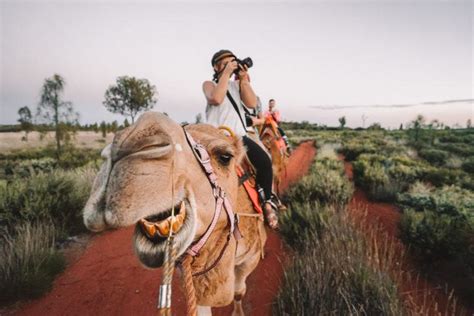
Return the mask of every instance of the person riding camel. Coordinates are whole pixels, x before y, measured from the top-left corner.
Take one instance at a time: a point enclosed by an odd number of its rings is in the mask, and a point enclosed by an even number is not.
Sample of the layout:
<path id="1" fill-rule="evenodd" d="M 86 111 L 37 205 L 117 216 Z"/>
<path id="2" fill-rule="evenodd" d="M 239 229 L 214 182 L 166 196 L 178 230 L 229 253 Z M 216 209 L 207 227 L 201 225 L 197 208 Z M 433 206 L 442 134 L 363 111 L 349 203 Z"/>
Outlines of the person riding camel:
<path id="1" fill-rule="evenodd" d="M 264 117 L 271 117 L 276 124 L 277 124 L 277 128 L 280 134 L 284 141 L 289 153 L 291 149 L 288 138 L 287 138 L 286 134 L 280 125 L 281 120 L 281 116 L 280 112 L 276 107 L 276 103 L 274 99 L 270 99 L 268 105 L 268 110 L 264 112 Z"/>
<path id="2" fill-rule="evenodd" d="M 266 221 L 269 226 L 274 229 L 278 228 L 278 224 L 277 207 L 273 200 L 272 191 L 273 173 L 271 159 L 261 147 L 246 134 L 252 131 L 251 122 L 247 125 L 245 106 L 252 109 L 256 107 L 257 99 L 256 95 L 251 86 L 248 72 L 249 64 L 251 67 L 251 60 L 248 58 L 242 61 L 238 60 L 234 54 L 228 50 L 220 50 L 213 55 L 211 62 L 214 72 L 214 76 L 213 81 L 208 80 L 203 83 L 203 91 L 207 101 L 206 112 L 206 122 L 216 127 L 225 126 L 231 129 L 236 135 L 241 136 L 247 151 L 248 158 L 256 170 L 256 182 L 263 192 L 263 209 Z M 234 74 L 234 80 L 231 78 Z"/>

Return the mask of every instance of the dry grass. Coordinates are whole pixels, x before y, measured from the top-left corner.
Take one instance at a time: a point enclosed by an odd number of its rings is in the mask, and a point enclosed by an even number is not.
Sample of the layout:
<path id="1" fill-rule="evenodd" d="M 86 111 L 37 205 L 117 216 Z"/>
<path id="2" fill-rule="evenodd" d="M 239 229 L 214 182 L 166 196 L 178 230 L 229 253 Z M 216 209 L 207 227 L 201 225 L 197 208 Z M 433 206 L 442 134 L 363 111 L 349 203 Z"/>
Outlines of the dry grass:
<path id="1" fill-rule="evenodd" d="M 2 294 L 0 298 L 1 303 L 10 302 L 22 298 L 31 298 L 38 297 L 50 288 L 55 275 L 64 269 L 65 265 L 65 261 L 63 257 L 55 248 L 55 229 L 53 224 L 48 222 L 41 222 L 34 224 L 27 222 L 17 226 L 11 234 L 6 232 L 0 234 L 1 245 L 0 248 L 0 291 Z"/>
<path id="2" fill-rule="evenodd" d="M 22 141 L 22 137 L 24 136 L 24 132 L 4 132 L 0 134 L 0 152 L 4 153 L 17 150 L 28 149 L 45 147 L 49 144 L 54 144 L 54 132 L 48 132 L 42 140 L 39 132 L 31 132 L 28 136 L 28 141 Z M 81 148 L 89 148 L 100 149 L 104 147 L 106 143 L 111 143 L 114 135 L 113 133 L 108 133 L 106 139 L 102 138 L 102 134 L 91 131 L 81 131 L 77 132 L 73 141 L 74 146 Z"/>

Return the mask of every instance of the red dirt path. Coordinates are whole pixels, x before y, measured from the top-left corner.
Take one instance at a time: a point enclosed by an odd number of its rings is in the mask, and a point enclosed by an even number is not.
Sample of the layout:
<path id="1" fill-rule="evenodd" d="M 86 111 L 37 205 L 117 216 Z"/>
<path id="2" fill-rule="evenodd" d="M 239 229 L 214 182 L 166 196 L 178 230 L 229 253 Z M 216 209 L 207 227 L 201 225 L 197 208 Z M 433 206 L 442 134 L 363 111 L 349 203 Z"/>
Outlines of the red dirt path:
<path id="1" fill-rule="evenodd" d="M 30 303 L 17 313 L 21 315 L 149 315 L 157 312 L 156 308 L 157 294 L 161 278 L 161 269 L 151 270 L 142 267 L 133 253 L 131 239 L 133 228 L 127 228 L 108 232 L 95 236 L 82 256 L 60 276 L 56 279 L 52 291 L 43 297 Z M 271 315 L 271 304 L 277 293 L 283 271 L 282 262 L 284 255 L 281 240 L 277 234 L 269 232 L 268 240 L 265 247 L 266 256 L 249 278 L 247 282 L 248 288 L 247 296 L 244 300 L 244 309 L 248 315 Z M 290 157 L 287 171 L 282 180 L 280 191 L 284 191 L 308 171 L 316 151 L 311 141 L 300 145 Z M 185 304 L 177 277 L 173 281 L 173 315 L 185 315 Z M 213 309 L 214 315 L 230 315 L 233 306 Z"/>

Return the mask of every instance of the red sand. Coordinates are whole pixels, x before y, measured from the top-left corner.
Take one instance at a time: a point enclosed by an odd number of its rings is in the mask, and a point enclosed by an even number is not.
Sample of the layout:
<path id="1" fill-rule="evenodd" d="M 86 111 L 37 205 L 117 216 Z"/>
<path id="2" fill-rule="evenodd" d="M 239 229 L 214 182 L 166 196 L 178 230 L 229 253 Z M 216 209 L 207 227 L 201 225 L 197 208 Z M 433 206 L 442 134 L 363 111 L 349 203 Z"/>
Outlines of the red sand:
<path id="1" fill-rule="evenodd" d="M 61 275 L 56 279 L 52 291 L 43 297 L 30 303 L 17 313 L 20 315 L 149 315 L 157 312 L 156 308 L 157 294 L 161 278 L 161 269 L 151 270 L 142 267 L 133 253 L 131 239 L 133 228 L 129 228 L 103 233 L 94 237 L 83 255 Z M 244 309 L 248 315 L 271 315 L 271 304 L 277 293 L 283 271 L 282 262 L 284 255 L 281 240 L 277 234 L 269 231 L 269 237 L 265 247 L 266 257 L 248 279 L 248 291 L 244 303 Z M 283 177 L 281 187 L 283 192 L 308 171 L 316 151 L 311 141 L 299 145 L 290 158 L 286 173 Z M 185 305 L 177 275 L 173 282 L 173 315 L 185 315 Z M 223 308 L 217 308 L 212 311 L 217 315 L 230 315 L 233 306 Z"/>

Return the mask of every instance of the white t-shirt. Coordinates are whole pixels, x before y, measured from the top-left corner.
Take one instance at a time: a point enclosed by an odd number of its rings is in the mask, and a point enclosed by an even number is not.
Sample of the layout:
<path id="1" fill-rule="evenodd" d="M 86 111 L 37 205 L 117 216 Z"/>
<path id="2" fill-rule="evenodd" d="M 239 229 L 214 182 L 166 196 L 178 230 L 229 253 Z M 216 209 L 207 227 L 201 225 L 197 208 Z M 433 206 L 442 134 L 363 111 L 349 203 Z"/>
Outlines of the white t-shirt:
<path id="1" fill-rule="evenodd" d="M 224 126 L 228 127 L 233 130 L 236 135 L 243 136 L 247 134 L 248 127 L 244 129 L 242 120 L 245 124 L 245 118 L 243 106 L 243 103 L 240 98 L 239 81 L 234 81 L 230 80 L 228 86 L 228 90 L 232 96 L 238 107 L 240 114 L 242 121 L 241 121 L 237 113 L 228 97 L 226 96 L 221 104 L 217 105 L 213 105 L 207 104 L 206 109 L 206 121 L 207 123 L 216 127 Z"/>

